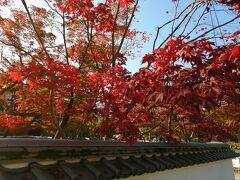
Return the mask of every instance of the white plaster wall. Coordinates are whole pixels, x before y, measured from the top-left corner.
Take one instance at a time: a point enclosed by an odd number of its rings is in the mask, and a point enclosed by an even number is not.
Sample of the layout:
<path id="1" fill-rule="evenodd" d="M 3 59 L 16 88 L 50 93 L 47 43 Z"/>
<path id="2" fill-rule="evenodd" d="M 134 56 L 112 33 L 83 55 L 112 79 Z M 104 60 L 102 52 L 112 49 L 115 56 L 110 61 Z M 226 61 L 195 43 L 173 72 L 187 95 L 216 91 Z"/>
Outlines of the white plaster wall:
<path id="1" fill-rule="evenodd" d="M 240 168 L 240 157 L 239 157 L 232 159 L 233 167 L 236 168 Z"/>
<path id="2" fill-rule="evenodd" d="M 153 173 L 144 174 L 139 176 L 132 176 L 128 178 L 125 179 L 128 180 L 234 180 L 234 173 L 231 159 L 227 160 L 223 160 L 215 162 L 185 167 L 181 168 L 177 168 L 170 170 L 161 171 Z"/>

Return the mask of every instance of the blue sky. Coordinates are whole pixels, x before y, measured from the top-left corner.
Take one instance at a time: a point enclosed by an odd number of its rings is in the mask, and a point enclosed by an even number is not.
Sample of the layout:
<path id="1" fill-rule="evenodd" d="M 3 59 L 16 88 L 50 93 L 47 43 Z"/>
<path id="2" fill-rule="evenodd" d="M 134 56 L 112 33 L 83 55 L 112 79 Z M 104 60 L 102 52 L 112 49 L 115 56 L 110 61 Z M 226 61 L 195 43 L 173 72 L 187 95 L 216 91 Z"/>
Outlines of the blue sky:
<path id="1" fill-rule="evenodd" d="M 136 18 L 138 21 L 133 24 L 133 27 L 137 29 L 138 30 L 148 32 L 146 33 L 151 34 L 149 42 L 144 44 L 142 49 L 141 51 L 134 60 L 129 59 L 127 63 L 127 69 L 133 73 L 137 71 L 141 66 L 141 60 L 144 55 L 152 52 L 152 48 L 153 42 L 156 32 L 156 27 L 157 27 L 170 19 L 171 15 L 171 13 L 167 14 L 166 11 L 173 12 L 174 8 L 174 6 L 171 0 L 140 0 L 139 6 L 139 10 L 136 14 Z M 162 36 L 164 36 L 168 33 L 166 31 L 162 31 Z"/>

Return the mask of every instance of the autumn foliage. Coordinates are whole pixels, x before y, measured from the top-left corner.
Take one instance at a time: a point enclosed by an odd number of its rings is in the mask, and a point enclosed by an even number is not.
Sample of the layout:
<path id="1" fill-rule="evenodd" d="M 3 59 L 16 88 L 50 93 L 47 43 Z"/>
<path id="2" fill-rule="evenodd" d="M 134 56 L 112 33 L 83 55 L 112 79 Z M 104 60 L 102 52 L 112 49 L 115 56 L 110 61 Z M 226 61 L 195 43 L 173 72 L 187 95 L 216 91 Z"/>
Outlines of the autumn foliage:
<path id="1" fill-rule="evenodd" d="M 57 138 L 80 138 L 85 136 L 100 138 L 116 138 L 130 142 L 139 139 L 153 139 L 165 141 L 207 141 L 216 140 L 223 141 L 236 140 L 240 126 L 239 114 L 240 94 L 240 59 L 239 30 L 227 35 L 222 35 L 221 39 L 228 42 L 218 45 L 206 35 L 207 30 L 199 37 L 190 37 L 189 33 L 174 35 L 175 31 L 158 47 L 143 57 L 142 61 L 144 65 L 136 74 L 131 74 L 125 66 L 128 57 L 132 55 L 132 45 L 138 44 L 138 35 L 146 36 L 144 32 L 139 32 L 131 28 L 138 5 L 138 0 L 108 0 L 104 3 L 95 3 L 91 0 L 58 0 L 50 1 L 46 0 L 48 8 L 30 7 L 22 0 L 24 10 L 12 10 L 11 18 L 0 16 L 0 28 L 2 49 L 8 49 L 5 56 L 2 50 L 1 58 L 0 91 L 0 125 L 2 129 L 16 129 L 31 124 L 33 128 L 39 128 L 45 130 L 48 135 Z M 237 0 L 227 1 L 218 1 L 228 7 L 239 18 L 239 4 Z M 205 2 L 198 1 L 199 5 L 192 4 L 193 10 Z M 212 6 L 206 5 L 206 9 Z"/>

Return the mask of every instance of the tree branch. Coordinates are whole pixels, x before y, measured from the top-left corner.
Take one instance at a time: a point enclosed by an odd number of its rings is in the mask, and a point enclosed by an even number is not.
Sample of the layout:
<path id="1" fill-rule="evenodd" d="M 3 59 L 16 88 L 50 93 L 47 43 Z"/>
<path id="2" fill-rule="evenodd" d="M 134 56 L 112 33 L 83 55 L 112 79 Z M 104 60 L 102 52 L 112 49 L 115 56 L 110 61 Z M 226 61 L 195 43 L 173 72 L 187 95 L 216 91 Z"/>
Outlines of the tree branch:
<path id="1" fill-rule="evenodd" d="M 66 59 L 68 65 L 69 63 L 69 57 L 67 47 L 66 39 L 66 35 L 65 20 L 65 16 L 64 11 L 62 17 L 62 21 L 63 35 L 62 33 L 63 37 L 63 41 L 65 50 Z"/>
<path id="2" fill-rule="evenodd" d="M 211 29 L 207 31 L 193 39 L 191 39 L 191 40 L 186 43 L 188 43 L 192 42 L 202 37 L 216 29 L 226 25 L 234 21 L 239 18 L 237 15 L 236 17 L 224 23 L 214 27 Z"/>
<path id="3" fill-rule="evenodd" d="M 134 17 L 135 12 L 137 8 L 137 6 L 139 2 L 139 0 L 137 0 L 134 6 L 130 19 L 126 28 L 125 29 L 124 33 L 121 40 L 117 51 L 115 55 L 115 60 L 113 61 L 115 61 L 120 52 L 120 51 L 122 47 L 128 31 Z"/>
<path id="4" fill-rule="evenodd" d="M 115 66 L 115 31 L 116 23 L 118 16 L 118 15 L 120 8 L 120 2 L 118 2 L 117 10 L 116 13 L 113 24 L 112 39 L 112 65 Z"/>
<path id="5" fill-rule="evenodd" d="M 194 7 L 195 4 L 193 4 L 193 8 L 185 15 L 181 21 L 176 27 L 174 30 L 175 31 L 172 31 L 168 37 L 159 45 L 159 49 L 170 37 L 172 37 L 173 34 L 179 29 L 182 24 L 186 19 L 194 10 L 196 8 L 201 4 L 198 4 Z"/>
<path id="6" fill-rule="evenodd" d="M 33 21 L 32 17 L 30 13 L 25 0 L 21 0 L 24 7 L 27 13 L 29 18 L 34 30 L 40 44 L 47 57 L 50 58 L 50 56 L 47 51 L 45 47 L 41 37 L 38 32 L 34 22 Z"/>
<path id="7" fill-rule="evenodd" d="M 188 5 L 177 17 L 165 23 L 161 26 L 157 28 L 157 33 L 155 37 L 155 39 L 153 45 L 153 51 L 155 48 L 156 42 L 158 38 L 159 32 L 162 28 L 176 20 L 180 18 L 183 13 L 188 9 Z"/>

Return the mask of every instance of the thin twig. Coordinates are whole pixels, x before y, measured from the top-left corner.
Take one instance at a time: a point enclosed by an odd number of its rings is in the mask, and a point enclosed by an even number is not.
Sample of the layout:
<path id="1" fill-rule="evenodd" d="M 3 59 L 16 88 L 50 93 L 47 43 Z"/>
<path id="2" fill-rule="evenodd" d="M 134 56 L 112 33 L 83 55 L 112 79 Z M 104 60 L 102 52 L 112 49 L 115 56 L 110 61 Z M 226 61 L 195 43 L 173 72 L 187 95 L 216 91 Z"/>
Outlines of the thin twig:
<path id="1" fill-rule="evenodd" d="M 206 7 L 203 11 L 196 24 L 192 29 L 193 30 L 189 31 L 185 37 L 187 37 L 198 27 L 201 20 L 205 14 L 206 9 L 207 11 L 208 6 L 206 6 Z"/>
<path id="2" fill-rule="evenodd" d="M 177 15 L 178 8 L 179 4 L 179 0 L 177 0 L 177 1 L 176 5 L 174 2 L 175 8 L 175 12 L 173 20 L 174 18 L 174 20 L 172 24 L 172 28 L 171 28 L 173 32 L 174 28 Z M 172 37 L 171 36 L 171 38 L 172 38 Z"/>
<path id="3" fill-rule="evenodd" d="M 187 23 L 186 23 L 182 32 L 181 34 L 180 32 L 180 36 L 182 36 L 186 30 L 193 16 L 198 9 L 199 8 L 196 8 L 189 17 Z"/>
<path id="4" fill-rule="evenodd" d="M 159 48 L 173 35 L 179 28 L 189 15 L 193 12 L 195 8 L 196 8 L 201 4 L 197 4 L 194 8 L 194 4 L 193 3 L 193 8 L 184 16 L 182 20 L 176 27 L 173 32 L 171 32 L 169 36 L 159 45 Z"/>
<path id="5" fill-rule="evenodd" d="M 214 27 L 211 29 L 207 31 L 193 39 L 191 39 L 191 40 L 186 43 L 188 43 L 192 42 L 204 36 L 214 30 L 221 27 L 226 25 L 234 21 L 239 18 L 237 15 L 236 17 L 224 23 Z"/>
<path id="6" fill-rule="evenodd" d="M 171 19 L 171 20 L 163 24 L 162 26 L 158 27 L 157 28 L 157 33 L 155 37 L 155 39 L 153 45 L 153 51 L 155 48 L 155 46 L 158 38 L 159 32 L 162 28 L 176 20 L 180 18 L 183 13 L 188 9 L 188 5 L 175 19 Z"/>

